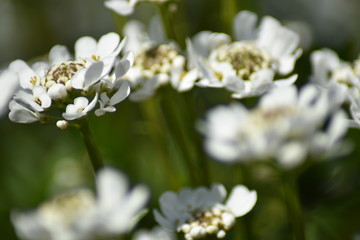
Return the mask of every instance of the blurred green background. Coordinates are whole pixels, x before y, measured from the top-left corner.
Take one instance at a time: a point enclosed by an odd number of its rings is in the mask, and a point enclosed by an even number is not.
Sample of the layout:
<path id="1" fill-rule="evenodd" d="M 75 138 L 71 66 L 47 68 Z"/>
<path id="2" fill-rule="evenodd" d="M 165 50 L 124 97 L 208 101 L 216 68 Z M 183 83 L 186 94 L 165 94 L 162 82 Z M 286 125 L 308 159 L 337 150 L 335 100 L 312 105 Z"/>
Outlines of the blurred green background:
<path id="1" fill-rule="evenodd" d="M 156 108 L 169 102 L 181 100 L 187 104 L 177 109 L 180 113 L 187 111 L 191 112 L 182 125 L 191 132 L 195 148 L 200 145 L 202 138 L 195 129 L 195 119 L 203 118 L 206 111 L 213 106 L 230 102 L 230 94 L 222 89 L 196 89 L 170 99 L 168 94 L 180 95 L 170 89 L 160 90 L 155 97 L 142 103 L 123 102 L 117 106 L 117 112 L 90 121 L 97 142 L 108 164 L 118 167 L 128 175 L 132 183 L 145 183 L 152 189 L 152 198 L 149 205 L 150 210 L 157 206 L 157 200 L 160 194 L 168 190 L 176 190 L 190 184 L 186 169 L 180 162 L 181 152 L 172 137 L 177 133 L 166 127 L 160 116 L 168 117 L 162 108 Z M 79 134 L 74 128 L 62 131 L 52 125 L 10 123 L 5 113 L 0 120 L 0 239 L 16 239 L 9 217 L 10 210 L 33 208 L 55 194 L 77 186 L 93 186 L 86 150 Z M 310 74 L 309 53 L 314 49 L 328 47 L 336 50 L 343 59 L 351 60 L 358 56 L 360 49 L 360 0 L 239 0 L 187 0 L 181 2 L 180 9 L 186 12 L 183 21 L 174 26 L 180 35 L 192 35 L 202 30 L 208 30 L 231 33 L 232 19 L 238 11 L 246 9 L 254 11 L 260 16 L 271 15 L 296 28 L 303 34 L 304 54 L 297 63 L 296 71 L 300 76 L 298 86 L 306 82 Z M 128 18 L 117 16 L 103 6 L 103 2 L 98 0 L 0 0 L 0 69 L 6 68 L 9 62 L 17 58 L 29 60 L 47 53 L 54 44 L 65 44 L 72 50 L 74 42 L 81 36 L 88 35 L 98 38 L 109 31 L 121 32 L 121 28 Z M 360 229 L 360 130 L 351 129 L 346 137 L 354 146 L 354 151 L 345 157 L 315 164 L 306 170 L 299 179 L 300 196 L 304 211 L 307 239 L 337 239 L 342 240 L 353 239 Z M 252 212 L 238 221 L 236 229 L 229 236 L 238 239 L 291 239 L 285 208 L 281 198 L 282 192 L 278 177 L 269 169 L 264 166 L 259 167 L 224 165 L 205 157 L 210 163 L 210 182 L 221 182 L 229 189 L 237 183 L 243 183 L 258 191 L 258 203 Z M 157 11 L 152 5 L 143 3 L 130 18 L 140 19 L 146 22 Z M 140 227 L 151 227 L 154 222 L 151 211 L 140 223 Z M 158 131 L 166 132 L 161 140 L 155 137 Z M 168 167 L 163 162 L 164 156 L 170 156 Z M 196 165 L 195 171 L 202 171 L 202 165 Z M 175 168 L 175 175 L 168 171 L 169 167 Z M 246 102 L 251 106 L 256 101 L 252 99 Z"/>

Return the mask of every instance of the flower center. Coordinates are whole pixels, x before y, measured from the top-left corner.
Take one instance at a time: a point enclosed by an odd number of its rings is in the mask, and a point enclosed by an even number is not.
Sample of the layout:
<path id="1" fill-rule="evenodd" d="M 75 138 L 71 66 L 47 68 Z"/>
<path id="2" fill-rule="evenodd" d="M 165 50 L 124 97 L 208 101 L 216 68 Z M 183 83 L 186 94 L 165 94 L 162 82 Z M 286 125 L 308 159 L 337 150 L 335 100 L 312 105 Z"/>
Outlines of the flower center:
<path id="1" fill-rule="evenodd" d="M 171 66 L 175 58 L 180 55 L 176 49 L 172 46 L 168 44 L 162 44 L 151 48 L 141 53 L 136 57 L 134 65 L 140 67 L 143 71 L 145 75 L 149 75 L 151 77 L 157 74 L 163 73 L 164 74 L 169 74 L 171 70 Z"/>
<path id="2" fill-rule="evenodd" d="M 76 74 L 76 72 L 86 67 L 86 60 L 78 60 L 76 61 L 68 61 L 52 67 L 48 72 L 44 78 L 42 78 L 40 84 L 44 87 L 49 88 L 56 83 L 65 85 L 70 84 L 69 80 Z"/>
<path id="3" fill-rule="evenodd" d="M 209 235 L 214 235 L 218 238 L 224 238 L 227 233 L 224 232 L 229 230 L 234 226 L 235 222 L 235 217 L 225 206 L 219 206 L 221 207 L 216 207 L 211 210 L 203 212 L 197 214 L 189 221 L 181 226 L 179 231 L 185 234 L 185 238 L 188 240 L 204 238 Z"/>
<path id="4" fill-rule="evenodd" d="M 58 225 L 64 226 L 65 225 L 69 225 L 75 222 L 80 216 L 90 212 L 94 209 L 95 205 L 95 199 L 93 193 L 89 190 L 82 190 L 74 191 L 63 194 L 57 197 L 52 200 L 41 205 L 39 210 L 40 214 L 45 220 L 46 223 L 55 227 Z"/>
<path id="5" fill-rule="evenodd" d="M 244 80 L 249 80 L 251 75 L 256 72 L 260 70 L 260 69 L 269 68 L 271 64 L 271 59 L 268 53 L 263 50 L 256 48 L 253 44 L 247 43 L 247 44 L 236 42 L 228 45 L 221 46 L 217 51 L 215 56 L 215 60 L 219 62 L 225 62 L 230 63 L 237 74 L 240 77 Z"/>

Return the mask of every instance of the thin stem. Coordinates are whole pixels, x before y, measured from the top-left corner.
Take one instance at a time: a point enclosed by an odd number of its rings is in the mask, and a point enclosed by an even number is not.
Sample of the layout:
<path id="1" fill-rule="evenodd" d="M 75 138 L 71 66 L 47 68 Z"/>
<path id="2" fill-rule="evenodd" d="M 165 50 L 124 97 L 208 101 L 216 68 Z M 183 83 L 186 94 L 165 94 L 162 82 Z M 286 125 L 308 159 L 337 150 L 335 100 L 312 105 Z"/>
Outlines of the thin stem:
<path id="1" fill-rule="evenodd" d="M 80 121 L 79 130 L 84 141 L 91 163 L 92 166 L 95 173 L 97 173 L 104 165 L 101 155 L 101 154 L 95 142 L 95 140 L 91 130 L 87 119 L 84 119 Z"/>
<path id="2" fill-rule="evenodd" d="M 186 167 L 193 186 L 199 185 L 198 176 L 194 173 L 197 172 L 194 164 L 196 161 L 191 146 L 192 142 L 187 134 L 186 129 L 183 123 L 179 107 L 174 100 L 174 94 L 171 93 L 169 88 L 164 88 L 166 94 L 164 104 L 164 110 L 166 111 L 166 115 L 168 122 L 169 129 L 173 134 L 174 138 L 177 143 L 183 155 L 183 161 Z"/>
<path id="3" fill-rule="evenodd" d="M 291 224 L 295 240 L 305 240 L 305 235 L 303 217 L 302 213 L 301 204 L 299 200 L 298 189 L 297 187 L 296 176 L 284 173 L 282 176 L 283 187 L 284 191 L 284 196 L 288 211 L 288 217 Z"/>
<path id="4" fill-rule="evenodd" d="M 176 189 L 180 186 L 178 181 L 179 177 L 173 177 L 178 175 L 179 173 L 177 172 L 172 158 L 169 150 L 167 136 L 168 131 L 168 127 L 165 120 L 163 115 L 160 110 L 158 98 L 153 97 L 153 98 L 147 100 L 140 103 L 140 107 L 143 114 L 145 118 L 149 121 L 150 125 L 149 130 L 151 131 L 151 135 L 156 142 L 160 150 L 160 158 L 165 169 L 166 174 L 171 186 Z"/>

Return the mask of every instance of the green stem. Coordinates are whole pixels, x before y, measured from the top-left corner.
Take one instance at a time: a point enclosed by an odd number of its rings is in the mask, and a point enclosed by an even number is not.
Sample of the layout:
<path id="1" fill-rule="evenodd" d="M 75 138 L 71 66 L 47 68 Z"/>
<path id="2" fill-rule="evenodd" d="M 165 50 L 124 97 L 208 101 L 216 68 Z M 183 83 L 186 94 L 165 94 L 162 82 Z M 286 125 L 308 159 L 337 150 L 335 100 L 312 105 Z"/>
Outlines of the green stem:
<path id="1" fill-rule="evenodd" d="M 160 12 L 160 16 L 162 21 L 165 32 L 168 39 L 174 40 L 176 41 L 177 39 L 175 31 L 174 31 L 172 22 L 168 11 L 168 7 L 167 3 L 159 3 L 158 6 Z"/>
<path id="2" fill-rule="evenodd" d="M 183 161 L 186 167 L 193 186 L 197 186 L 199 183 L 197 175 L 195 174 L 197 171 L 194 164 L 196 161 L 191 146 L 192 142 L 187 134 L 182 117 L 180 112 L 179 105 L 175 104 L 174 95 L 179 93 L 171 94 L 173 93 L 172 89 L 164 87 L 165 95 L 166 93 L 164 104 L 165 104 L 164 109 L 166 111 L 166 115 L 168 122 L 169 129 L 173 134 L 174 138 L 178 145 L 183 156 Z"/>
<path id="3" fill-rule="evenodd" d="M 168 131 L 168 127 L 165 120 L 163 115 L 160 110 L 158 98 L 154 97 L 147 100 L 140 103 L 140 107 L 143 114 L 145 118 L 149 121 L 150 125 L 149 130 L 151 131 L 151 135 L 154 139 L 158 146 L 160 150 L 160 158 L 168 179 L 173 189 L 177 189 L 180 186 L 178 181 L 179 177 L 173 177 L 179 175 L 174 165 L 174 162 L 169 151 L 167 136 Z"/>
<path id="4" fill-rule="evenodd" d="M 305 240 L 305 235 L 303 217 L 302 213 L 301 204 L 299 200 L 298 190 L 297 186 L 296 175 L 292 174 L 292 175 L 284 173 L 282 177 L 283 186 L 284 192 L 284 196 L 288 211 L 288 217 L 293 231 L 294 237 L 295 240 Z"/>
<path id="5" fill-rule="evenodd" d="M 80 121 L 80 123 L 79 130 L 84 141 L 91 163 L 92 166 L 95 173 L 97 173 L 104 165 L 101 155 L 101 154 L 95 142 L 95 140 L 91 130 L 87 119 L 84 119 Z"/>

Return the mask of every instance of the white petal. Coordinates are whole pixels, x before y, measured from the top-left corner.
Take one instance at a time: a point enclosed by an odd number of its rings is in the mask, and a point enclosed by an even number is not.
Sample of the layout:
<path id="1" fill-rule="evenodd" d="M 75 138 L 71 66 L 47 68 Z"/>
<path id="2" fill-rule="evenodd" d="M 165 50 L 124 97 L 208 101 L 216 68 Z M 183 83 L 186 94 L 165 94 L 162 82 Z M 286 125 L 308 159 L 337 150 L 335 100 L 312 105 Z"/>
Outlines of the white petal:
<path id="1" fill-rule="evenodd" d="M 76 41 L 75 46 L 75 55 L 77 59 L 82 58 L 80 59 L 91 58 L 91 56 L 95 54 L 96 48 L 96 44 L 97 44 L 95 39 L 91 37 L 87 36 L 83 37 L 82 37 Z"/>
<path id="2" fill-rule="evenodd" d="M 167 219 L 165 218 L 155 209 L 153 213 L 156 221 L 157 221 L 158 224 L 167 229 L 173 231 L 175 231 L 177 226 L 176 226 L 171 222 Z"/>
<path id="3" fill-rule="evenodd" d="M 252 40 L 256 37 L 256 33 L 255 26 L 257 22 L 257 15 L 252 12 L 248 11 L 242 11 L 236 15 L 234 19 L 234 32 L 235 38 L 237 41 L 248 40 Z"/>
<path id="4" fill-rule="evenodd" d="M 11 110 L 9 114 L 9 119 L 14 122 L 21 123 L 30 123 L 34 122 L 39 121 L 39 116 L 34 112 L 23 106 L 19 104 L 14 101 L 12 101 L 11 105 Z"/>
<path id="5" fill-rule="evenodd" d="M 67 96 L 67 92 L 66 87 L 62 84 L 53 84 L 48 90 L 48 94 L 52 99 L 56 100 L 61 99 Z"/>
<path id="6" fill-rule="evenodd" d="M 43 225 L 42 225 L 38 215 L 34 212 L 35 213 L 20 213 L 15 212 L 11 213 L 11 220 L 15 228 L 17 235 L 22 239 L 32 240 L 47 239 L 51 239 L 51 236 L 49 232 L 45 229 Z"/>
<path id="7" fill-rule="evenodd" d="M 47 72 L 50 68 L 50 65 L 48 63 L 44 62 L 38 62 L 34 63 L 31 67 L 33 69 L 37 76 L 42 77 L 44 77 Z"/>
<path id="8" fill-rule="evenodd" d="M 297 49 L 294 54 L 285 56 L 280 58 L 279 63 L 278 72 L 283 75 L 285 75 L 293 71 L 296 60 L 302 55 L 302 51 L 301 49 Z"/>
<path id="9" fill-rule="evenodd" d="M 128 59 L 123 59 L 116 65 L 115 70 L 115 74 L 116 78 L 119 78 L 123 76 L 127 73 L 130 68 L 132 64 L 131 63 Z M 131 55 L 132 55 L 132 53 L 128 53 Z M 131 61 L 131 56 L 130 59 Z"/>
<path id="10" fill-rule="evenodd" d="M 39 97 L 40 102 L 41 100 L 41 107 L 44 108 L 49 108 L 51 105 L 52 101 L 48 94 L 46 93 L 41 94 Z"/>
<path id="11" fill-rule="evenodd" d="M 329 139 L 329 143 L 330 147 L 332 145 L 342 137 L 344 136 L 348 129 L 348 123 L 345 112 L 341 111 L 338 111 L 332 118 L 329 125 L 328 130 L 327 130 Z"/>
<path id="12" fill-rule="evenodd" d="M 226 203 L 226 205 L 232 212 L 236 217 L 239 217 L 244 215 L 250 211 L 254 206 L 257 200 L 257 195 L 256 191 L 252 190 L 253 191 L 249 191 L 248 188 L 242 185 L 236 185 L 232 190 L 228 199 Z"/>
<path id="13" fill-rule="evenodd" d="M 284 146 L 279 149 L 277 158 L 279 162 L 284 168 L 289 169 L 299 166 L 306 158 L 308 150 L 306 145 L 302 143 L 298 142 L 289 142 Z"/>
<path id="14" fill-rule="evenodd" d="M 202 31 L 194 36 L 192 41 L 193 45 L 193 50 L 198 54 L 204 58 L 207 58 L 211 51 L 222 45 L 229 43 L 231 40 L 230 36 L 226 34 L 222 33 L 215 33 L 208 31 Z"/>
<path id="15" fill-rule="evenodd" d="M 226 191 L 225 187 L 221 184 L 218 184 L 216 183 L 211 185 L 211 199 L 215 200 L 213 201 L 215 202 L 222 203 L 224 200 L 226 196 Z"/>
<path id="16" fill-rule="evenodd" d="M 230 143 L 223 141 L 219 141 L 214 139 L 210 139 L 205 142 L 205 148 L 208 153 L 220 161 L 225 162 L 235 162 L 241 157 L 241 153 L 240 153 L 238 148 L 234 144 L 230 142 Z"/>
<path id="17" fill-rule="evenodd" d="M 82 89 L 84 88 L 85 80 L 85 75 L 87 71 L 87 68 L 83 68 L 76 72 L 74 76 L 71 79 L 71 87 L 75 89 Z"/>
<path id="18" fill-rule="evenodd" d="M 223 81 L 226 89 L 231 90 L 229 91 L 239 92 L 243 91 L 245 89 L 245 85 L 243 80 L 240 78 L 236 76 L 227 76 L 225 77 L 224 77 Z"/>
<path id="19" fill-rule="evenodd" d="M 116 93 L 111 97 L 110 101 L 110 105 L 114 105 L 122 101 L 129 96 L 130 92 L 130 87 L 128 81 L 123 81 L 120 87 Z"/>
<path id="20" fill-rule="evenodd" d="M 60 45 L 56 45 L 50 50 L 49 54 L 49 58 L 51 65 L 56 65 L 67 61 L 71 59 L 71 56 L 68 50 L 65 46 Z"/>
<path id="21" fill-rule="evenodd" d="M 106 209 L 110 210 L 122 202 L 126 195 L 128 188 L 129 184 L 126 176 L 122 173 L 114 169 L 110 168 L 103 168 L 98 174 L 96 179 L 98 202 L 100 207 Z"/>
<path id="22" fill-rule="evenodd" d="M 85 97 L 77 97 L 76 99 L 75 97 L 74 104 L 77 108 L 82 109 L 88 106 L 88 102 L 89 103 L 87 98 Z"/>
<path id="23" fill-rule="evenodd" d="M 97 92 L 94 98 L 87 107 L 85 107 L 83 112 L 86 113 L 93 109 L 95 106 L 97 102 L 98 98 L 98 94 Z"/>
<path id="24" fill-rule="evenodd" d="M 100 62 L 96 62 L 91 65 L 87 70 L 85 74 L 85 78 L 84 89 L 87 89 L 94 84 L 99 81 L 101 76 L 102 76 L 104 65 L 104 64 L 101 60 Z"/>
<path id="25" fill-rule="evenodd" d="M 101 37 L 98 42 L 96 51 L 96 55 L 101 57 L 102 58 L 103 58 L 112 54 L 118 46 L 120 42 L 120 37 L 117 33 L 111 32 Z"/>
<path id="26" fill-rule="evenodd" d="M 16 74 L 8 70 L 4 70 L 6 71 L 1 72 L 0 79 L 0 87 L 1 91 L 0 98 L 0 118 L 7 110 L 8 112 L 8 105 L 15 92 L 18 88 L 19 86 L 19 82 Z"/>
<path id="27" fill-rule="evenodd" d="M 34 85 L 31 84 L 30 81 L 32 78 L 37 76 L 36 74 L 24 61 L 20 60 L 16 60 L 12 62 L 11 62 L 9 66 L 9 70 L 18 74 L 20 84 L 23 89 L 32 89 Z"/>
<path id="28" fill-rule="evenodd" d="M 285 79 L 279 79 L 275 81 L 274 80 L 274 85 L 277 87 L 286 87 L 291 85 L 294 84 L 298 77 L 298 75 L 296 74 L 294 74 L 289 77 Z"/>
<path id="29" fill-rule="evenodd" d="M 149 35 L 151 39 L 155 42 L 161 43 L 166 41 L 166 36 L 161 18 L 159 17 L 161 16 L 155 16 L 151 18 L 149 25 Z"/>
<path id="30" fill-rule="evenodd" d="M 104 3 L 107 8 L 111 9 L 121 15 L 128 15 L 132 14 L 134 10 L 134 6 L 125 1 L 113 0 L 109 0 L 111 1 L 105 1 L 105 3 Z"/>

